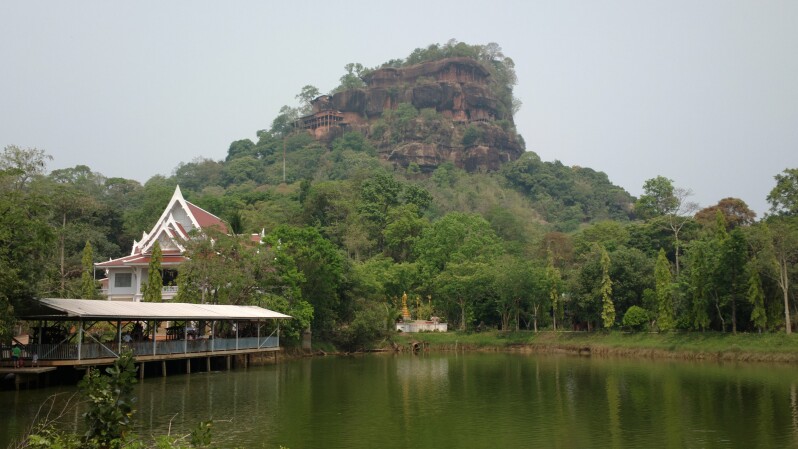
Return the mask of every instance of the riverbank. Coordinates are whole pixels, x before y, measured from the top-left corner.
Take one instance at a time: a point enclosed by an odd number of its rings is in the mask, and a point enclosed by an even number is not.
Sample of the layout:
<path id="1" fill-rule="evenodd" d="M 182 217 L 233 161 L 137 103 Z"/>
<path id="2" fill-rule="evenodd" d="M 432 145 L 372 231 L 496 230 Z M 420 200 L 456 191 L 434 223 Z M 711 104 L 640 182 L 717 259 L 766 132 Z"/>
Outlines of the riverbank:
<path id="1" fill-rule="evenodd" d="M 798 334 L 739 334 L 706 332 L 686 332 L 657 334 L 653 333 L 593 332 L 513 332 L 507 333 L 490 331 L 478 333 L 431 333 L 397 334 L 392 341 L 403 348 L 409 348 L 413 342 L 434 351 L 509 351 L 551 353 L 565 353 L 586 355 L 619 356 L 634 358 L 662 358 L 731 361 L 798 363 Z"/>

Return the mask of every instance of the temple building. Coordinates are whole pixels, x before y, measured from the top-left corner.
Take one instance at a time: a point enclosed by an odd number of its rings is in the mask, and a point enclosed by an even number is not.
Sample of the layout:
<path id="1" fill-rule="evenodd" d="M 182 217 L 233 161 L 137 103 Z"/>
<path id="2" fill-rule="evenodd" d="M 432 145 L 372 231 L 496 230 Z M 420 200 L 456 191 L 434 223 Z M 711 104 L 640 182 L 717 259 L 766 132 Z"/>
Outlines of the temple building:
<path id="1" fill-rule="evenodd" d="M 185 200 L 178 186 L 164 211 L 149 233 L 144 232 L 140 241 L 134 241 L 130 255 L 100 263 L 95 264 L 95 268 L 105 270 L 106 277 L 100 281 L 104 293 L 109 300 L 138 302 L 142 300 L 143 294 L 142 289 L 148 278 L 148 268 L 151 258 L 154 243 L 158 241 L 162 251 L 161 265 L 163 282 L 162 294 L 163 300 L 171 300 L 177 293 L 176 279 L 178 266 L 185 260 L 183 242 L 188 239 L 191 231 L 213 228 L 224 233 L 228 232 L 227 226 L 220 218 Z"/>

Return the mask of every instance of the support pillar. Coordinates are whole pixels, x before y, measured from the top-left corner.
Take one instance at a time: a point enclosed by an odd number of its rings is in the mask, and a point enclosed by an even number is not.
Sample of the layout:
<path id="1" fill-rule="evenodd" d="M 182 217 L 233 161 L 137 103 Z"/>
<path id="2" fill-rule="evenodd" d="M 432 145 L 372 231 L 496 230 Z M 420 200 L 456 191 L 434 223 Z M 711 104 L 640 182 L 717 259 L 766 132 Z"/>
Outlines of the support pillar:
<path id="1" fill-rule="evenodd" d="M 156 347 L 157 321 L 156 323 L 154 320 L 153 324 L 150 329 L 150 335 L 152 339 L 152 355 L 156 355 L 157 350 Z"/>
<path id="2" fill-rule="evenodd" d="M 215 348 L 215 341 L 217 337 L 215 330 L 215 326 L 216 320 L 212 321 L 211 330 L 211 352 L 213 352 Z"/>
<path id="3" fill-rule="evenodd" d="M 210 357 L 206 357 L 206 371 L 209 372 L 211 371 L 211 359 Z"/>
<path id="4" fill-rule="evenodd" d="M 229 371 L 231 370 L 232 360 L 230 355 L 226 356 L 226 367 L 227 371 Z"/>
<path id="5" fill-rule="evenodd" d="M 119 355 L 121 355 L 122 351 L 122 338 L 121 325 L 121 321 L 117 320 L 116 324 L 117 330 L 117 345 L 118 343 L 117 350 Z"/>
<path id="6" fill-rule="evenodd" d="M 191 374 L 191 359 L 189 358 L 190 359 L 186 359 L 186 374 Z"/>
<path id="7" fill-rule="evenodd" d="M 167 375 L 167 365 L 165 360 L 163 360 L 162 362 L 161 360 L 161 365 L 162 377 L 166 377 Z"/>
<path id="8" fill-rule="evenodd" d="M 145 363 L 146 362 L 141 362 L 139 366 L 139 370 L 140 370 L 139 374 L 140 376 L 140 380 L 142 380 L 144 379 Z"/>

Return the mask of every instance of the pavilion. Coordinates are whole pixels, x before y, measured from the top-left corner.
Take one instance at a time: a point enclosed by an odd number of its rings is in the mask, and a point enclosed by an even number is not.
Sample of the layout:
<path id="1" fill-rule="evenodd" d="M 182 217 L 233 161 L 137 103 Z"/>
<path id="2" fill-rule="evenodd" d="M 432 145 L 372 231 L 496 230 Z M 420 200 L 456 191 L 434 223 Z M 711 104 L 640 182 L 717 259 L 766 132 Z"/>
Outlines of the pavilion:
<path id="1" fill-rule="evenodd" d="M 231 356 L 279 351 L 279 323 L 290 316 L 255 306 L 249 306 L 173 303 L 154 303 L 52 298 L 39 299 L 37 304 L 19 319 L 38 323 L 32 329 L 30 340 L 23 348 L 23 358 L 29 366 L 35 360 L 39 366 L 84 366 L 110 364 L 119 357 L 121 351 L 131 350 L 138 363 L 162 361 L 162 374 L 166 374 L 166 361 L 187 359 L 186 371 L 190 372 L 190 358 L 206 357 L 209 368 L 213 357 L 226 357 L 229 369 Z M 156 334 L 160 323 L 171 323 L 161 335 Z"/>

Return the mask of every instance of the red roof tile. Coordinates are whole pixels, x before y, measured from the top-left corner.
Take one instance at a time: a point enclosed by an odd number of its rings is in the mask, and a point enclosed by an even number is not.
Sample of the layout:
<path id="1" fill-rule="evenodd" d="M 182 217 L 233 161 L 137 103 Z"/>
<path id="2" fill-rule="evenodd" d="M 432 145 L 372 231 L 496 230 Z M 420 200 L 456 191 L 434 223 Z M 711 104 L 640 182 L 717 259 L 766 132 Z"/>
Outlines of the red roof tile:
<path id="1" fill-rule="evenodd" d="M 186 202 L 191 212 L 201 228 L 205 228 L 214 227 L 221 232 L 226 233 L 229 231 L 223 221 L 218 217 L 187 201 Z"/>

